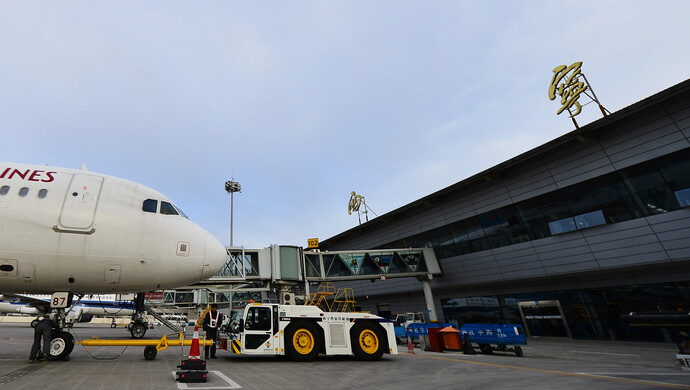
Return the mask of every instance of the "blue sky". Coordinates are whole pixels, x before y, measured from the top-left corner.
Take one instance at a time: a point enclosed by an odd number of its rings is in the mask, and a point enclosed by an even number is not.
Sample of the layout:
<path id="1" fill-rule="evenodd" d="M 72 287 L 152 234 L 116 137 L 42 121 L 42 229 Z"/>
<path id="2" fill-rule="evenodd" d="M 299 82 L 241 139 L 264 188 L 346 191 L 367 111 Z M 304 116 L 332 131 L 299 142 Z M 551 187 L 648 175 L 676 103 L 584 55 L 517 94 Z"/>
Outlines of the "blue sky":
<path id="1" fill-rule="evenodd" d="M 581 1 L 576 3 L 539 1 L 215 1 L 21 2 L 0 0 L 0 135 L 3 160 L 78 168 L 85 162 L 89 170 L 127 178 L 164 192 L 194 220 L 228 244 L 230 200 L 222 185 L 233 176 L 244 191 L 235 195 L 234 244 L 259 249 L 274 243 L 306 246 L 307 237 L 325 239 L 357 225 L 357 217 L 346 213 L 351 190 L 365 196 L 367 203 L 379 216 L 573 130 L 572 122 L 564 115 L 556 116 L 559 105 L 546 97 L 554 66 L 583 61 L 583 69 L 604 106 L 613 112 L 689 78 L 690 1 Z M 586 106 L 577 120 L 583 125 L 601 116 L 595 106 Z"/>

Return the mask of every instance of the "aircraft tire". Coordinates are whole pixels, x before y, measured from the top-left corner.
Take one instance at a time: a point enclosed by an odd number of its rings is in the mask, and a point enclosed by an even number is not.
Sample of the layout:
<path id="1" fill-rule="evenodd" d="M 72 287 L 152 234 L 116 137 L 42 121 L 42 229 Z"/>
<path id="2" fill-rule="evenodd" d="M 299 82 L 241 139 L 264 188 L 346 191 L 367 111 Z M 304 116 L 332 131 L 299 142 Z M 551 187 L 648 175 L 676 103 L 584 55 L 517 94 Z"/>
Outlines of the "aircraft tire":
<path id="1" fill-rule="evenodd" d="M 141 339 L 145 335 L 147 330 L 145 324 L 141 322 L 135 322 L 132 326 L 130 330 L 130 335 L 131 333 L 132 338 L 139 339 Z"/>
<path id="2" fill-rule="evenodd" d="M 35 328 L 36 324 L 37 326 L 38 320 L 39 319 L 35 319 L 31 321 L 31 327 L 34 328 Z"/>
<path id="3" fill-rule="evenodd" d="M 63 331 L 59 331 L 53 339 L 50 344 L 50 356 L 52 360 L 68 360 L 69 356 L 72 351 L 74 347 L 74 341 L 73 337 L 70 333 Z"/>
<path id="4" fill-rule="evenodd" d="M 364 322 L 360 321 L 355 324 L 351 331 L 351 341 L 353 354 L 360 360 L 369 361 L 373 361 L 380 360 L 384 352 L 385 343 L 383 335 L 377 324 L 369 322 Z"/>

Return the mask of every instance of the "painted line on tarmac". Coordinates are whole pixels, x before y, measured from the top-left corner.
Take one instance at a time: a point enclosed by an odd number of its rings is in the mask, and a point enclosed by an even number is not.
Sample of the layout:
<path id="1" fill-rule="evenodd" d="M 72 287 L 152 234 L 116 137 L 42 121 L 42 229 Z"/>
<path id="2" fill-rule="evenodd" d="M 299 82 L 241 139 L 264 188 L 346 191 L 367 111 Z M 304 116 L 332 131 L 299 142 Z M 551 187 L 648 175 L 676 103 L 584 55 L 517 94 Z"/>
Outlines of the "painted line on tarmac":
<path id="1" fill-rule="evenodd" d="M 603 355 L 616 356 L 635 357 L 639 358 L 640 356 L 641 355 L 629 354 L 608 353 L 601 352 L 581 351 L 574 350 L 570 350 L 566 352 L 568 352 L 572 353 L 591 354 Z"/>
<path id="2" fill-rule="evenodd" d="M 673 373 L 632 373 L 628 372 L 608 373 L 592 373 L 578 372 L 578 374 L 585 374 L 603 376 L 690 376 L 690 374 L 685 373 L 681 372 Z"/>
<path id="3" fill-rule="evenodd" d="M 565 376 L 603 380 L 619 382 L 654 386 L 671 388 L 690 389 L 690 385 L 684 385 L 661 382 L 623 378 L 611 377 L 598 375 L 551 370 L 506 365 L 457 359 L 442 357 L 431 356 L 427 355 L 411 354 L 402 352 L 401 355 L 406 355 L 424 358 L 456 362 L 492 367 L 503 368 L 525 371 L 550 374 Z"/>
<path id="4" fill-rule="evenodd" d="M 35 371 L 45 366 L 46 362 L 42 362 L 44 363 L 35 364 L 27 366 L 4 375 L 0 377 L 0 384 L 6 384 L 10 383 Z"/>

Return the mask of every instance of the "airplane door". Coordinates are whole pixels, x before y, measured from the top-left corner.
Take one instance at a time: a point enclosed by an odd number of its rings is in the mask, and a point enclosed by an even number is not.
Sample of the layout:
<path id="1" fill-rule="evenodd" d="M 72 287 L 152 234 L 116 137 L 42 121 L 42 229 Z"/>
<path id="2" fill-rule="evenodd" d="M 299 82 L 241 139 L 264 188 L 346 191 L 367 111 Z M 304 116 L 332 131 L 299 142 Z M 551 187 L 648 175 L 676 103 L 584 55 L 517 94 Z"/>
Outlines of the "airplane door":
<path id="1" fill-rule="evenodd" d="M 71 182 L 66 194 L 56 230 L 80 233 L 92 233 L 96 230 L 93 227 L 96 209 L 104 178 L 103 177 L 77 173 L 73 175 Z"/>
<path id="2" fill-rule="evenodd" d="M 274 354 L 274 347 L 279 347 L 273 345 L 273 319 L 271 306 L 255 306 L 248 309 L 244 325 L 244 330 L 242 337 L 243 353 L 250 354 Z"/>

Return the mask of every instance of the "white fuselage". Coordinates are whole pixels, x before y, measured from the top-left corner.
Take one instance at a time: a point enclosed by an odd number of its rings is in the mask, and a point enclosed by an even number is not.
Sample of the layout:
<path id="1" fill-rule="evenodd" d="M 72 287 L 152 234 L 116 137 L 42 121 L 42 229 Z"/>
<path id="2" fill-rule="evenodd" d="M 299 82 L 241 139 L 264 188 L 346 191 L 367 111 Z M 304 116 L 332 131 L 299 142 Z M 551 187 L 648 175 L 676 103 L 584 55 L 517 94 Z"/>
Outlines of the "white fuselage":
<path id="1" fill-rule="evenodd" d="M 185 286 L 211 277 L 224 266 L 227 255 L 225 248 L 217 238 L 182 215 L 163 194 L 142 185 L 111 176 L 69 169 L 11 163 L 0 163 L 0 293 L 52 293 L 58 291 L 78 293 L 138 292 Z"/>

